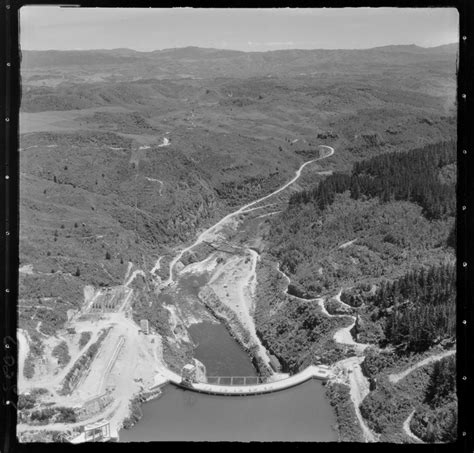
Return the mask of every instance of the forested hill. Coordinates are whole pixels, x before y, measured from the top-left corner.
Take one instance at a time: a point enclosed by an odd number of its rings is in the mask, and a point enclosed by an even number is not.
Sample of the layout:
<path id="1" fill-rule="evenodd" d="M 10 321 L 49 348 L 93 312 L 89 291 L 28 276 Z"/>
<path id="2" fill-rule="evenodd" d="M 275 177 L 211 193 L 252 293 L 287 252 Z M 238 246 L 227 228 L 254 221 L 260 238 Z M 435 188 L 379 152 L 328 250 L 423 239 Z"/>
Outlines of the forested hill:
<path id="1" fill-rule="evenodd" d="M 336 173 L 330 176 L 313 189 L 296 193 L 290 199 L 290 204 L 315 202 L 321 210 L 334 201 L 335 194 L 350 190 L 351 197 L 356 200 L 363 196 L 378 197 L 381 201 L 402 200 L 416 203 L 422 207 L 424 215 L 429 219 L 438 219 L 454 215 L 456 199 L 454 182 L 444 180 L 442 174 L 449 165 L 454 166 L 456 159 L 456 142 L 445 142 L 426 146 L 422 148 L 403 153 L 388 153 L 355 163 L 351 175 L 343 173 Z"/>
<path id="2" fill-rule="evenodd" d="M 313 188 L 293 194 L 287 210 L 272 220 L 272 227 L 267 239 L 268 250 L 291 280 L 289 291 L 301 297 L 315 297 L 364 283 L 377 284 L 381 281 L 400 277 L 415 267 L 439 265 L 454 258 L 455 232 L 456 143 L 449 141 L 426 146 L 412 151 L 384 154 L 354 164 L 351 173 L 333 173 Z"/>
<path id="3" fill-rule="evenodd" d="M 422 268 L 414 270 L 395 280 L 382 282 L 377 290 L 364 296 L 362 301 L 366 304 L 365 325 L 375 323 L 380 325 L 381 339 L 382 344 L 389 343 L 395 346 L 401 351 L 420 352 L 432 347 L 435 343 L 448 338 L 454 339 L 456 334 L 456 271 L 454 263 L 447 263 L 427 269 Z M 361 302 L 360 297 L 349 292 L 342 295 L 342 300 L 351 305 L 357 305 Z"/>
<path id="4" fill-rule="evenodd" d="M 455 442 L 457 438 L 457 406 L 456 383 L 456 361 L 454 355 L 435 363 L 423 404 L 415 413 L 410 426 L 411 430 L 424 441 L 428 443 L 443 442 Z"/>
<path id="5" fill-rule="evenodd" d="M 386 306 L 391 302 L 393 307 L 388 318 L 385 331 L 387 340 L 396 345 L 404 344 L 407 349 L 417 351 L 428 349 L 438 338 L 455 337 L 456 331 L 456 272 L 454 264 L 431 268 L 427 271 L 410 272 L 405 277 L 387 285 L 382 285 L 375 298 L 374 306 Z"/>

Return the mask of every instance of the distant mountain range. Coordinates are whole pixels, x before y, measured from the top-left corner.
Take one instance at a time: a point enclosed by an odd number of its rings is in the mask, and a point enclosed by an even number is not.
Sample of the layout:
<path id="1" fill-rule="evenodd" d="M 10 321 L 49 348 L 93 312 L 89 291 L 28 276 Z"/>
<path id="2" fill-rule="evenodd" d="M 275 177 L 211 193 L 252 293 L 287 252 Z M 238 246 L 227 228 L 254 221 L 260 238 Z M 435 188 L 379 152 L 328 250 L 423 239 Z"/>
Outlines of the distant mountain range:
<path id="1" fill-rule="evenodd" d="M 367 51 L 384 50 L 418 52 L 433 51 L 433 52 L 456 51 L 458 47 L 458 43 L 451 43 L 432 47 L 424 47 L 413 44 L 409 45 L 390 45 L 359 49 L 284 49 L 268 51 L 244 51 L 229 49 L 206 48 L 194 46 L 162 49 L 151 51 L 140 51 L 128 48 L 102 49 L 95 49 L 47 50 L 32 50 L 24 49 L 23 53 L 37 54 L 54 53 L 60 54 L 73 53 L 106 53 L 125 56 L 135 55 L 158 54 L 172 53 L 184 55 L 187 54 L 218 54 L 228 56 L 240 54 L 268 54 L 280 52 L 327 52 L 358 51 L 363 52 Z"/>
<path id="2" fill-rule="evenodd" d="M 244 77 L 280 75 L 309 75 L 313 73 L 367 73 L 376 71 L 381 66 L 393 69 L 402 66 L 434 64 L 441 69 L 446 62 L 451 69 L 457 53 L 458 44 L 450 44 L 431 48 L 424 48 L 414 45 L 387 46 L 358 50 L 329 50 L 325 49 L 307 50 L 294 49 L 263 52 L 247 52 L 207 48 L 190 47 L 143 52 L 127 49 L 59 51 L 54 50 L 42 51 L 22 51 L 22 69 L 35 70 L 58 68 L 66 70 L 79 67 L 81 70 L 97 72 L 99 68 L 104 71 L 109 71 L 116 67 L 117 71 L 124 79 L 148 77 L 152 74 L 156 78 L 180 77 L 201 78 L 226 77 Z"/>

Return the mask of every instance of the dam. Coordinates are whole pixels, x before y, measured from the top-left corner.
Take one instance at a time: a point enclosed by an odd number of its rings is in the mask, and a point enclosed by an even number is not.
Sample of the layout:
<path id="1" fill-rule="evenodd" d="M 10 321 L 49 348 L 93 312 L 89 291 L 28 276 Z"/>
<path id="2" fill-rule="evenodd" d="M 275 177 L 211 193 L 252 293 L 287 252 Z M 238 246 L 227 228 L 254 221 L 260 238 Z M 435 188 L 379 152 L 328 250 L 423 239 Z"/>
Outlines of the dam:
<path id="1" fill-rule="evenodd" d="M 272 382 L 250 385 L 225 385 L 211 384 L 203 382 L 188 382 L 181 376 L 169 370 L 165 371 L 161 374 L 157 375 L 155 379 L 155 384 L 150 390 L 158 388 L 166 384 L 171 383 L 177 386 L 185 388 L 192 391 L 214 395 L 231 396 L 244 396 L 259 395 L 268 393 L 272 393 L 294 387 L 311 379 L 323 380 L 327 380 L 332 376 L 329 367 L 322 365 L 311 365 L 299 373 L 284 379 Z"/>
<path id="2" fill-rule="evenodd" d="M 156 376 L 153 389 L 161 389 L 161 396 L 142 405 L 141 409 L 142 417 L 132 428 L 119 431 L 119 442 L 148 441 L 310 441 L 328 442 L 337 441 L 335 414 L 326 396 L 323 384 L 332 374 L 329 368 L 324 366 L 309 366 L 300 373 L 278 381 L 252 385 L 219 385 L 202 382 L 187 382 L 186 371 L 180 375 L 167 369 Z"/>

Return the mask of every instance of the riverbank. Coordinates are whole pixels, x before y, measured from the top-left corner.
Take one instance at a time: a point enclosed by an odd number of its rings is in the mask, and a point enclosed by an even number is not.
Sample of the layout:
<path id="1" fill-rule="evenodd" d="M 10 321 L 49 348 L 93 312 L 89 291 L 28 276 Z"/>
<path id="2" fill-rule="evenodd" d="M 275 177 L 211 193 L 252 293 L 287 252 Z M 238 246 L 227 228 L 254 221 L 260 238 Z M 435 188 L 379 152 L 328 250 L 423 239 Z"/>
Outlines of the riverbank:
<path id="1" fill-rule="evenodd" d="M 121 429 L 129 429 L 137 423 L 142 417 L 143 413 L 141 408 L 143 404 L 152 400 L 156 400 L 162 395 L 161 386 L 160 386 L 148 391 L 142 392 L 134 397 L 130 402 L 130 412 L 128 416 L 121 422 Z"/>
<path id="2" fill-rule="evenodd" d="M 227 304 L 219 305 L 219 297 L 215 298 L 212 302 L 216 316 L 220 315 L 226 318 L 224 321 L 228 330 L 234 333 L 235 337 L 248 350 L 261 374 L 267 377 L 274 373 L 268 365 L 269 357 L 258 337 L 250 314 L 253 308 L 252 297 L 256 279 L 255 273 L 258 256 L 255 251 L 250 251 L 248 256 L 243 256 L 244 264 L 249 264 L 238 278 L 228 282 L 237 288 L 238 297 L 234 300 L 229 300 Z M 238 224 L 237 216 L 241 214 L 245 217 L 247 212 L 261 209 L 260 207 L 250 208 L 269 198 L 282 192 L 299 178 L 303 169 L 312 162 L 325 158 L 334 152 L 332 148 L 322 146 L 330 151 L 327 155 L 307 162 L 301 165 L 293 179 L 273 192 L 240 208 L 236 211 L 226 216 L 213 226 L 198 236 L 194 244 L 182 250 L 169 264 L 169 276 L 164 285 L 176 285 L 175 278 L 179 270 L 183 271 L 182 264 L 180 260 L 186 252 L 190 252 L 193 248 L 206 240 L 218 241 L 223 230 Z M 143 387 L 138 384 L 139 378 L 132 380 L 135 370 L 131 368 L 127 373 L 127 379 L 114 379 L 113 385 L 119 385 L 124 391 L 126 383 L 127 399 L 123 394 L 118 403 L 106 413 L 100 414 L 112 422 L 114 426 L 119 426 L 123 420 L 130 416 L 130 410 L 134 405 L 130 409 L 130 400 L 135 402 L 137 391 Z M 269 383 L 269 387 L 259 387 L 251 390 L 258 393 L 271 392 L 278 388 L 288 388 L 296 384 L 291 380 L 299 378 L 293 376 L 288 380 L 276 381 Z M 140 333 L 136 325 L 133 334 L 127 335 L 125 350 L 128 356 L 130 349 L 129 340 L 133 339 L 135 343 L 139 342 L 135 337 Z M 173 333 L 179 326 L 179 317 L 170 305 L 166 305 L 174 324 Z M 163 364 L 158 361 L 152 360 L 155 366 L 155 372 L 160 372 L 165 376 L 170 376 L 170 371 L 164 369 Z M 144 279 L 146 274 L 143 270 L 136 269 L 126 281 L 125 286 L 131 283 L 135 276 L 141 275 Z M 226 268 L 226 277 L 232 278 L 233 271 L 243 264 L 239 261 L 230 265 L 230 270 Z M 153 266 L 153 276 L 161 267 L 161 261 Z M 219 281 L 215 283 L 219 289 L 224 289 L 225 282 Z M 225 394 L 235 394 L 226 388 L 219 390 Z M 239 311 L 235 310 L 241 303 L 243 316 L 239 316 Z M 146 345 L 151 348 L 147 353 L 148 357 L 155 354 L 151 353 L 152 345 Z M 243 389 L 246 394 L 252 393 L 249 389 Z M 244 247 L 239 247 L 242 252 Z M 161 361 L 163 359 L 161 350 Z M 206 391 L 211 390 L 206 387 Z"/>
<path id="3" fill-rule="evenodd" d="M 355 355 L 355 345 L 338 344 L 334 339 L 334 335 L 342 328 L 349 326 L 353 320 L 349 316 L 339 317 L 328 316 L 320 299 L 303 299 L 287 294 L 289 279 L 283 274 L 277 270 L 277 265 L 263 253 L 257 267 L 258 284 L 256 291 L 256 301 L 255 320 L 259 337 L 266 348 L 279 359 L 283 366 L 283 371 L 294 374 L 312 364 L 319 363 L 331 365 L 342 359 Z"/>
<path id="4" fill-rule="evenodd" d="M 351 348 L 353 355 L 333 363 L 334 376 L 327 385 L 327 392 L 336 413 L 339 440 L 352 442 L 361 439 L 366 442 L 376 442 L 380 441 L 403 442 L 413 441 L 404 428 L 408 414 L 405 408 L 397 406 L 405 404 L 406 394 L 413 394 L 419 399 L 419 390 L 414 392 L 413 388 L 425 388 L 426 384 L 416 377 L 424 376 L 427 370 L 422 370 L 435 362 L 453 355 L 455 350 L 432 350 L 416 358 L 399 356 L 387 370 L 375 377 L 366 368 L 361 366 L 367 356 L 382 354 L 381 359 L 374 364 L 381 367 L 386 360 L 382 357 L 394 354 L 393 348 L 380 349 L 378 346 L 367 343 L 359 343 L 352 337 L 357 317 L 344 312 L 352 308 L 340 300 L 341 291 L 331 299 L 330 310 L 338 314 L 328 313 L 325 298 L 305 299 L 289 294 L 287 289 L 292 281 L 275 265 L 278 278 L 269 280 L 259 301 L 264 300 L 265 295 L 281 291 L 281 297 L 265 309 L 273 311 L 273 317 L 279 309 L 284 308 L 288 298 L 295 302 L 312 303 L 319 306 L 321 314 L 327 318 L 349 319 L 351 323 L 334 331 L 333 339 L 336 344 Z M 267 276 L 272 275 L 272 263 L 266 264 Z M 384 404 L 379 398 L 391 401 L 396 407 L 391 409 L 389 404 Z M 374 417 L 369 408 L 376 404 L 374 409 L 378 416 Z M 412 383 L 408 388 L 401 382 L 405 379 Z M 393 391 L 386 393 L 385 388 L 390 384 Z M 388 418 L 393 418 L 396 413 L 396 423 L 389 422 Z M 397 385 L 407 389 L 403 392 L 398 392 Z M 372 385 L 368 384 L 372 377 Z"/>
<path id="5" fill-rule="evenodd" d="M 191 386 L 183 385 L 181 381 L 181 377 L 170 371 L 166 370 L 162 375 L 158 375 L 154 386 L 147 391 L 141 393 L 133 398 L 129 406 L 130 410 L 129 414 L 118 427 L 117 430 L 123 429 L 128 430 L 137 424 L 143 418 L 143 403 L 152 400 L 154 402 L 162 396 L 163 389 L 170 385 L 179 388 L 198 394 L 213 395 L 224 397 L 228 396 L 237 397 L 251 396 L 256 397 L 260 395 L 269 395 L 293 389 L 313 380 L 324 382 L 331 376 L 329 369 L 315 366 L 311 366 L 296 375 L 272 382 L 255 385 L 237 386 L 228 386 L 203 383 L 195 383 Z"/>
<path id="6" fill-rule="evenodd" d="M 334 386 L 327 391 L 334 407 L 338 421 L 339 438 L 343 441 L 354 441 L 354 439 L 362 439 L 367 442 L 374 442 L 377 438 L 367 426 L 360 412 L 359 406 L 369 392 L 369 382 L 359 366 L 364 359 L 363 352 L 369 345 L 357 343 L 351 335 L 355 322 L 355 317 L 347 314 L 330 314 L 325 308 L 325 298 L 306 299 L 289 294 L 287 290 L 292 281 L 274 263 L 263 258 L 260 264 L 259 286 L 256 290 L 260 292 L 259 302 L 261 306 L 257 306 L 259 326 L 262 330 L 262 336 L 272 343 L 268 346 L 283 363 L 294 359 L 294 349 L 289 341 L 293 341 L 296 336 L 305 334 L 307 348 L 304 354 L 322 362 L 331 364 L 332 375 L 330 385 Z M 295 319 L 295 324 L 287 330 L 293 334 L 283 344 L 270 339 L 278 337 L 271 332 L 276 318 L 277 328 L 284 323 L 288 324 L 288 319 Z M 297 323 L 303 317 L 305 323 L 309 319 L 314 319 L 315 326 L 309 332 L 304 323 Z M 310 344 L 307 339 L 309 334 L 313 334 L 317 327 L 316 335 Z M 337 396 L 333 389 L 340 389 L 343 394 Z M 328 328 L 324 328 L 324 323 L 329 323 Z M 268 312 L 273 315 L 267 320 Z M 354 429 L 354 422 L 359 427 Z M 302 366 L 296 362 L 296 367 Z"/>
<path id="7" fill-rule="evenodd" d="M 330 381 L 326 384 L 326 394 L 335 412 L 335 416 L 337 421 L 336 429 L 338 433 L 338 440 L 341 442 L 364 442 L 364 436 L 356 414 L 354 405 L 351 399 L 349 386 L 338 382 Z"/>
<path id="8" fill-rule="evenodd" d="M 214 316 L 221 321 L 229 333 L 250 357 L 259 375 L 265 379 L 273 375 L 273 371 L 268 365 L 266 360 L 262 357 L 261 348 L 253 340 L 250 333 L 240 322 L 234 312 L 221 303 L 214 291 L 211 288 L 207 287 L 200 292 L 199 296 L 203 303 Z"/>
<path id="9" fill-rule="evenodd" d="M 249 355 L 254 365 L 261 376 L 266 378 L 274 374 L 270 366 L 270 357 L 257 334 L 252 314 L 254 310 L 254 295 L 256 283 L 256 264 L 258 260 L 258 255 L 255 251 L 246 249 L 232 255 L 220 252 L 214 252 L 205 260 L 186 266 L 179 275 L 192 275 L 213 274 L 207 283 L 198 293 L 198 297 L 204 305 L 227 329 L 229 333 Z"/>

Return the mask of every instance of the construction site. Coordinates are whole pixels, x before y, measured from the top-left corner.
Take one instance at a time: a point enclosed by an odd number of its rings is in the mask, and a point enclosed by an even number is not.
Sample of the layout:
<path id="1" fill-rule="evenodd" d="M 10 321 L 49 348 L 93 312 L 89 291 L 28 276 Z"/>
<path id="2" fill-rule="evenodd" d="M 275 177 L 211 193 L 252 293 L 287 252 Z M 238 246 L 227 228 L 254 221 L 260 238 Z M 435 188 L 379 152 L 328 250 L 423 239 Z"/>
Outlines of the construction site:
<path id="1" fill-rule="evenodd" d="M 122 422 L 128 416 L 130 400 L 153 385 L 156 373 L 163 365 L 161 353 L 161 337 L 148 327 L 148 320 L 142 320 L 140 327 L 132 318 L 131 306 L 135 297 L 130 278 L 122 285 L 108 288 L 94 289 L 89 286 L 84 289 L 84 304 L 81 310 L 71 313 L 65 328 L 44 340 L 44 352 L 41 358 L 35 365 L 35 379 L 29 379 L 24 376 L 23 369 L 25 360 L 32 345 L 30 336 L 26 330 L 19 329 L 18 334 L 21 347 L 20 368 L 18 387 L 21 395 L 33 402 L 20 409 L 17 432 L 20 439 L 31 437 L 35 431 L 56 431 L 62 434 L 64 440 L 70 440 L 82 433 L 85 441 L 92 439 L 111 439 L 116 438 Z M 53 353 L 58 344 L 65 344 L 70 356 L 68 363 L 61 367 Z"/>

